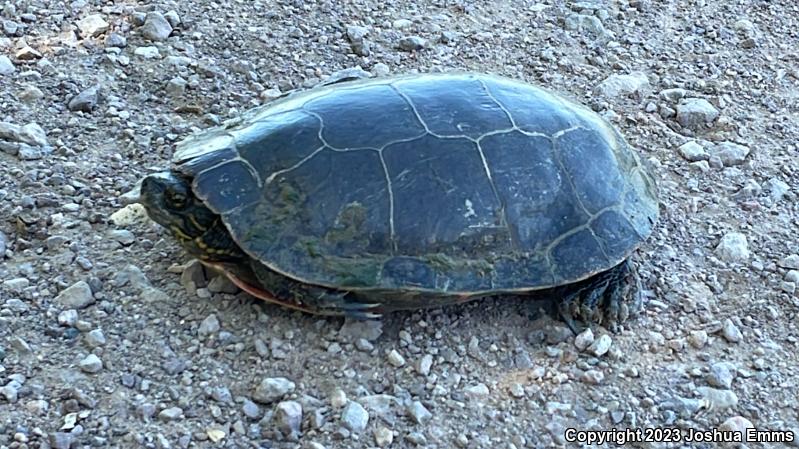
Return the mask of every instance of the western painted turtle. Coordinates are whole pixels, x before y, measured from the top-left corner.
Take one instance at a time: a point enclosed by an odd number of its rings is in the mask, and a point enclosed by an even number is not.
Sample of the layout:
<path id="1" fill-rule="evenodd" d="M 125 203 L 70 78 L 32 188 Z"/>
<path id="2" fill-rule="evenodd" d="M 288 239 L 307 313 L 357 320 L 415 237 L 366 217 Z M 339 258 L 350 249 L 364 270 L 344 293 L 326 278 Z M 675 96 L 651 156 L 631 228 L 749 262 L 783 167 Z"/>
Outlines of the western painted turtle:
<path id="1" fill-rule="evenodd" d="M 170 230 L 188 252 L 208 266 L 221 270 L 252 296 L 316 314 L 372 317 L 391 310 L 431 307 L 499 295 L 559 296 L 561 315 L 573 326 L 572 316 L 586 322 L 621 322 L 640 301 L 640 284 L 630 256 L 650 234 L 659 214 L 654 180 L 618 132 L 594 112 L 540 88 L 501 77 L 470 73 L 419 75 L 338 83 L 298 93 L 245 113 L 241 118 L 178 143 L 171 169 L 142 179 L 140 199 L 152 219 Z"/>

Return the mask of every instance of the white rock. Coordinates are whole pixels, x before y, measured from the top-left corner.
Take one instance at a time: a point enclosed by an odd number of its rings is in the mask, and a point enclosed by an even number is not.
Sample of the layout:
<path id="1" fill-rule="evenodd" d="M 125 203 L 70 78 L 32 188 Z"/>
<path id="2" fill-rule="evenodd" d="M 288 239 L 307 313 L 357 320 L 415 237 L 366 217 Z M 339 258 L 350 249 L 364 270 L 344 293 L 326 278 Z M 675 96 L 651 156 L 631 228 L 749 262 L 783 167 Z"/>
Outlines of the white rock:
<path id="1" fill-rule="evenodd" d="M 682 101 L 677 107 L 677 121 L 684 127 L 695 130 L 699 129 L 706 124 L 714 121 L 719 117 L 720 113 L 709 101 L 699 98 L 693 98 Z"/>
<path id="2" fill-rule="evenodd" d="M 101 371 L 103 367 L 102 361 L 94 354 L 90 354 L 79 362 L 79 366 L 82 371 L 93 374 Z"/>
<path id="3" fill-rule="evenodd" d="M 353 401 L 350 401 L 341 413 L 341 420 L 343 425 L 353 432 L 358 433 L 362 432 L 366 427 L 369 421 L 369 414 L 364 407 L 357 402 Z"/>
<path id="4" fill-rule="evenodd" d="M 85 17 L 76 23 L 80 32 L 81 36 L 85 38 L 97 36 L 107 31 L 110 26 L 108 22 L 106 22 L 100 14 L 94 14 Z"/>
<path id="5" fill-rule="evenodd" d="M 791 254 L 782 259 L 779 264 L 783 268 L 799 270 L 799 255 L 795 254 Z"/>
<path id="6" fill-rule="evenodd" d="M 125 227 L 134 224 L 144 222 L 147 218 L 146 210 L 140 203 L 135 203 L 126 206 L 111 214 L 109 218 L 113 224 L 119 227 Z"/>
<path id="7" fill-rule="evenodd" d="M 713 150 L 714 156 L 718 156 L 724 166 L 734 166 L 743 164 L 746 158 L 750 153 L 750 148 L 731 142 L 721 142 L 716 145 Z"/>
<path id="8" fill-rule="evenodd" d="M 583 351 L 587 349 L 594 341 L 594 336 L 593 331 L 589 328 L 588 328 L 582 332 L 575 337 L 574 343 L 578 350 Z"/>
<path id="9" fill-rule="evenodd" d="M 295 390 L 295 383 L 283 377 L 279 377 L 275 378 L 264 378 L 253 394 L 253 398 L 256 402 L 267 403 L 275 402 Z"/>
<path id="10" fill-rule="evenodd" d="M 464 389 L 464 393 L 469 399 L 477 401 L 481 401 L 488 397 L 490 392 L 488 387 L 484 383 L 480 383 L 475 385 L 469 386 Z"/>
<path id="11" fill-rule="evenodd" d="M 619 97 L 642 93 L 650 88 L 650 84 L 648 78 L 643 72 L 635 72 L 634 73 L 619 75 L 612 75 L 601 82 L 597 88 L 600 93 L 607 97 Z"/>
<path id="12" fill-rule="evenodd" d="M 715 252 L 724 261 L 732 263 L 738 263 L 747 261 L 750 256 L 747 239 L 744 234 L 736 232 L 730 232 L 723 236 L 716 248 Z"/>
<path id="13" fill-rule="evenodd" d="M 15 67 L 11 60 L 5 55 L 0 55 L 0 75 L 9 75 L 15 72 Z"/>
<path id="14" fill-rule="evenodd" d="M 55 302 L 59 303 L 66 309 L 82 309 L 95 302 L 91 289 L 86 281 L 79 281 L 63 291 L 55 298 Z"/>
<path id="15" fill-rule="evenodd" d="M 167 39 L 172 32 L 173 29 L 168 20 L 159 12 L 154 11 L 147 13 L 145 21 L 140 30 L 144 38 L 151 41 L 162 41 Z"/>
<path id="16" fill-rule="evenodd" d="M 141 46 L 143 47 L 138 47 L 134 50 L 134 54 L 141 57 L 145 59 L 151 59 L 158 58 L 160 55 L 158 48 L 154 46 Z"/>
<path id="17" fill-rule="evenodd" d="M 592 343 L 588 348 L 588 352 L 594 355 L 594 356 L 599 357 L 607 353 L 610 349 L 612 345 L 612 341 L 611 337 L 607 334 L 603 334 Z"/>
<path id="18" fill-rule="evenodd" d="M 689 141 L 679 147 L 678 150 L 682 157 L 690 162 L 705 161 L 709 159 L 709 156 L 706 152 L 704 147 L 695 141 Z"/>

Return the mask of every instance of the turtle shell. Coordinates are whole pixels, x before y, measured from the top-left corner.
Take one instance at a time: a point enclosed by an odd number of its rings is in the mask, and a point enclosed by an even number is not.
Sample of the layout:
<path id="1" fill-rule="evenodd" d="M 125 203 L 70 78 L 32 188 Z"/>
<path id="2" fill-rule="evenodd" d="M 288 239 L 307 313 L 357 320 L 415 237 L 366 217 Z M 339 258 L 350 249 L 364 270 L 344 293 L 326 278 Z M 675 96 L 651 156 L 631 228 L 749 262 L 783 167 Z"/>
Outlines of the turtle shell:
<path id="1" fill-rule="evenodd" d="M 541 289 L 576 282 L 621 263 L 650 233 L 658 215 L 655 183 L 620 134 L 594 112 L 540 88 L 496 76 L 469 73 L 422 75 L 341 83 L 296 94 L 246 113 L 242 118 L 179 143 L 174 159 L 175 170 L 193 178 L 193 192 L 222 217 L 233 238 L 247 254 L 276 272 L 305 283 L 346 290 L 419 291 L 460 294 L 511 292 Z"/>

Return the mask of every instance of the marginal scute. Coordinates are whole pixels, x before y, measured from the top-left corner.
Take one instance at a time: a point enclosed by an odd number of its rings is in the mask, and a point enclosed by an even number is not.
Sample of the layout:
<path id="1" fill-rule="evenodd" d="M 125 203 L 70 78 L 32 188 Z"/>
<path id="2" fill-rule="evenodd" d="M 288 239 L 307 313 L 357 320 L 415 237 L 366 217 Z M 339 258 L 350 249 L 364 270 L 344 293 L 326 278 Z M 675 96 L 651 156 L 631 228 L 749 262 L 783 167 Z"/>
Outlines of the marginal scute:
<path id="1" fill-rule="evenodd" d="M 172 159 L 174 164 L 179 164 L 202 155 L 235 147 L 234 141 L 233 137 L 222 129 L 215 128 L 209 132 L 189 137 L 181 142 L 177 144 L 175 152 Z"/>
<path id="2" fill-rule="evenodd" d="M 551 251 L 551 260 L 555 270 L 556 282 L 585 278 L 609 266 L 611 261 L 606 257 L 601 246 L 590 229 L 586 228 L 576 232 L 560 241 Z"/>
<path id="3" fill-rule="evenodd" d="M 591 228 L 605 251 L 609 258 L 616 260 L 623 258 L 630 248 L 634 247 L 638 238 L 636 231 L 633 226 L 618 210 L 611 209 L 603 212 L 594 219 L 591 224 Z"/>

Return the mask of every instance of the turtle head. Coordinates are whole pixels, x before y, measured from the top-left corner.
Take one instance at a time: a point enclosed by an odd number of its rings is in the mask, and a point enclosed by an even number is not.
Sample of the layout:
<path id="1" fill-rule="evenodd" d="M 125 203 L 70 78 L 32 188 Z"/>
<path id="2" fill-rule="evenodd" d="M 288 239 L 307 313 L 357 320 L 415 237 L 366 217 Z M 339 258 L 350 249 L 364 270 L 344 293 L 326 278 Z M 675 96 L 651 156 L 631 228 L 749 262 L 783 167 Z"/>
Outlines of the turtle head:
<path id="1" fill-rule="evenodd" d="M 232 239 L 222 223 L 219 216 L 212 211 L 199 199 L 193 193 L 190 179 L 171 172 L 160 172 L 146 177 L 142 180 L 138 202 L 143 205 L 151 219 L 170 231 L 188 252 L 202 260 L 227 260 L 239 258 L 242 253 Z"/>

